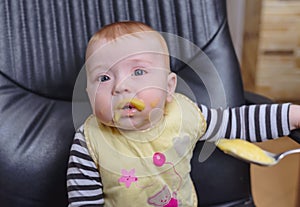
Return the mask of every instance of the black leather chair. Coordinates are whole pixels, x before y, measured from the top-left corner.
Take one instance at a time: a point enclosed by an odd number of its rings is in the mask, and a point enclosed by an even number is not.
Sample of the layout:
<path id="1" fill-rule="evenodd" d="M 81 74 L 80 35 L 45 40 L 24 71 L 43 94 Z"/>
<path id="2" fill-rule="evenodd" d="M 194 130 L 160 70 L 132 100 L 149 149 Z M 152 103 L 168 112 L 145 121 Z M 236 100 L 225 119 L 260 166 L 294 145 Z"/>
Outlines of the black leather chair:
<path id="1" fill-rule="evenodd" d="M 72 118 L 72 100 L 73 88 L 77 77 L 84 63 L 84 56 L 86 45 L 92 34 L 104 25 L 115 21 L 126 20 L 135 20 L 145 22 L 159 31 L 171 33 L 180 36 L 193 42 L 204 51 L 217 71 L 222 83 L 228 106 L 238 106 L 246 103 L 238 64 L 229 34 L 226 13 L 226 0 L 129 0 L 125 1 L 115 0 L 25 0 L 1 0 L 0 5 L 0 145 L 0 207 L 58 207 L 67 206 L 66 179 L 66 173 L 69 150 L 75 131 Z M 200 206 L 240 206 L 248 202 L 252 207 L 249 165 L 225 155 L 216 149 L 205 162 L 199 162 L 198 157 L 204 143 L 199 141 L 192 162 L 192 176 L 195 182 Z M 211 105 L 211 99 L 203 82 L 190 67 L 173 57 L 171 62 L 172 68 L 192 89 L 198 102 Z"/>

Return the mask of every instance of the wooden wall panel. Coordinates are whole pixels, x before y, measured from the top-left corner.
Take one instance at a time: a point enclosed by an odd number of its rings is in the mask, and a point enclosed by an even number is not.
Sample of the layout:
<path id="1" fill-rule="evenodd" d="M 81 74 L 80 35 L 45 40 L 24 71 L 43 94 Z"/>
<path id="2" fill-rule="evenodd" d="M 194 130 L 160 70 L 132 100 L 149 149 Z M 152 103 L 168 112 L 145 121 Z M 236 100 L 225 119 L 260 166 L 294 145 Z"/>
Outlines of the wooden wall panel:
<path id="1" fill-rule="evenodd" d="M 284 102 L 288 101 L 300 103 L 300 74 L 300 1 L 274 0 L 252 1 L 248 0 L 246 4 L 246 12 L 244 38 L 244 45 L 242 65 L 243 77 L 246 89 L 252 91 L 259 93 L 279 102 Z"/>

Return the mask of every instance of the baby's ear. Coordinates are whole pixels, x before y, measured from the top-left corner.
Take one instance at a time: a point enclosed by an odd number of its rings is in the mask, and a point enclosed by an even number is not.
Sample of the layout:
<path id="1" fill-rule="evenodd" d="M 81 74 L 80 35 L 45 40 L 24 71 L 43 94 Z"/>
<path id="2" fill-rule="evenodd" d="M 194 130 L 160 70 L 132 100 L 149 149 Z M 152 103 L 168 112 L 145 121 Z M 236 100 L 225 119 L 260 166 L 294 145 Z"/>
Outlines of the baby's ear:
<path id="1" fill-rule="evenodd" d="M 168 80 L 167 91 L 168 89 L 167 93 L 168 91 L 167 97 L 167 101 L 170 102 L 172 101 L 173 95 L 175 92 L 176 87 L 177 83 L 177 75 L 175 73 L 171 72 L 168 76 Z"/>

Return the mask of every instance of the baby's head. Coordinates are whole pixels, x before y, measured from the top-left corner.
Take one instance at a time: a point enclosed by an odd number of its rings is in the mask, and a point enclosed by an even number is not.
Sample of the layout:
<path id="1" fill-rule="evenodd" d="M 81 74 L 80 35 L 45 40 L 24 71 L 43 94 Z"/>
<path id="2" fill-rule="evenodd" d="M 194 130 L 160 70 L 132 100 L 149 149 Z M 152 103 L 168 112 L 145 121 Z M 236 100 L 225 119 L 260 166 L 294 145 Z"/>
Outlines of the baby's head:
<path id="1" fill-rule="evenodd" d="M 117 127 L 126 130 L 143 130 L 148 128 L 157 123 L 163 116 L 166 103 L 172 101 L 172 96 L 175 90 L 176 84 L 176 75 L 170 71 L 168 50 L 166 42 L 161 35 L 150 27 L 142 23 L 138 22 L 126 21 L 128 22 L 119 22 L 108 25 L 96 32 L 89 42 L 86 53 L 87 90 L 93 111 L 99 122 L 109 126 Z"/>

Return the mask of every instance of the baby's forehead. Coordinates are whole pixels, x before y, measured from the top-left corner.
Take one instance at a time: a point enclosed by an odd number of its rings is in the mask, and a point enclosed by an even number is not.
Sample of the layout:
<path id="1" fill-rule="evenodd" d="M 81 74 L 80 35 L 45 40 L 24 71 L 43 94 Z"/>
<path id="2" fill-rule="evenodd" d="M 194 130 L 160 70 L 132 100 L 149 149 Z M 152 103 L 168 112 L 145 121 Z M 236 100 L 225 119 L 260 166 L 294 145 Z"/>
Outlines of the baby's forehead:
<path id="1" fill-rule="evenodd" d="M 123 35 L 118 37 L 114 39 L 111 39 L 105 36 L 97 38 L 98 39 L 92 43 L 87 49 L 87 53 L 89 52 L 89 56 L 97 53 L 101 54 L 101 52 L 106 51 L 117 51 L 121 50 L 128 54 L 132 53 L 132 54 L 143 51 L 148 52 L 150 51 L 160 53 L 168 54 L 168 50 L 167 45 L 165 41 L 161 35 L 157 32 L 149 31 L 139 32 Z"/>
<path id="2" fill-rule="evenodd" d="M 142 33 L 136 33 L 129 35 L 125 35 L 113 40 L 108 41 L 104 39 L 98 39 L 90 48 L 90 53 L 87 57 L 86 64 L 92 63 L 97 61 L 98 62 L 102 62 L 100 61 L 107 62 L 109 59 L 109 62 L 116 63 L 123 59 L 134 55 L 141 54 L 155 54 L 160 55 L 169 56 L 168 50 L 166 46 L 160 36 L 153 32 L 144 32 Z"/>
<path id="3" fill-rule="evenodd" d="M 94 61 L 90 61 L 86 64 L 86 68 L 87 72 L 92 74 L 95 73 L 105 73 L 109 71 L 111 72 L 109 73 L 119 72 L 120 70 L 125 71 L 127 71 L 139 68 L 143 68 L 148 70 L 155 70 L 170 71 L 169 63 L 168 61 L 168 57 L 166 57 L 166 55 L 156 53 L 148 52 L 142 52 L 144 53 L 139 53 L 122 57 L 118 60 L 111 58 L 112 59 L 103 58 L 105 59 L 99 58 L 92 60 Z"/>

